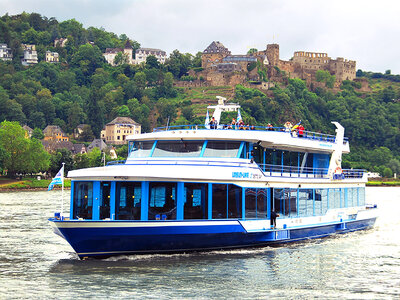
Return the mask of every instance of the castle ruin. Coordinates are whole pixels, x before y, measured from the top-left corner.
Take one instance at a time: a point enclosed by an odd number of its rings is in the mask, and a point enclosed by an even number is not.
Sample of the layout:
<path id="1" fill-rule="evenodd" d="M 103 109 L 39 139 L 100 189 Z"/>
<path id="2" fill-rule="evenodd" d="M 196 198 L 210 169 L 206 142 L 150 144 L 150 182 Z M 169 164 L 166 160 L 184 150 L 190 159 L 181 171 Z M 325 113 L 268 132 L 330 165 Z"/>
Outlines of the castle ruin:
<path id="1" fill-rule="evenodd" d="M 343 80 L 353 80 L 356 76 L 356 62 L 338 57 L 337 59 L 330 58 L 327 53 L 296 51 L 293 56 L 288 62 L 280 59 L 278 44 L 268 44 L 265 50 L 246 55 L 232 55 L 230 51 L 219 41 L 214 41 L 203 51 L 202 58 L 202 71 L 196 74 L 193 72 L 189 75 L 196 76 L 202 76 L 210 86 L 243 84 L 249 81 L 262 81 L 257 68 L 249 68 L 249 65 L 257 62 L 268 70 L 268 77 L 269 81 L 279 81 L 279 76 L 282 71 L 290 78 L 299 78 L 304 80 L 309 84 L 315 80 L 315 73 L 319 70 L 324 70 L 336 76 L 335 87 L 339 87 Z"/>

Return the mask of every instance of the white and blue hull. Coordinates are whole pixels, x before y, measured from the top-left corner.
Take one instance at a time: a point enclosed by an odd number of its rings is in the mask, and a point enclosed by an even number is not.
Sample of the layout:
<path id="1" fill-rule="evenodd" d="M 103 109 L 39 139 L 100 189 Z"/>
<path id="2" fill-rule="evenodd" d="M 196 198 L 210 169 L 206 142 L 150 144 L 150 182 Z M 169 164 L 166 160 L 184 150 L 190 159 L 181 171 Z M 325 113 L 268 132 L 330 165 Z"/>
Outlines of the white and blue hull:
<path id="1" fill-rule="evenodd" d="M 325 237 L 335 234 L 339 234 L 372 228 L 377 218 L 372 216 L 365 219 L 353 220 L 290 227 L 273 230 L 269 228 L 267 220 L 263 222 L 267 228 L 256 230 L 246 230 L 246 221 L 234 220 L 175 221 L 152 222 L 130 221 L 62 221 L 51 219 L 55 232 L 66 239 L 80 258 L 91 257 L 107 257 L 115 255 L 143 254 L 154 253 L 169 253 L 212 250 L 220 249 L 265 246 Z"/>

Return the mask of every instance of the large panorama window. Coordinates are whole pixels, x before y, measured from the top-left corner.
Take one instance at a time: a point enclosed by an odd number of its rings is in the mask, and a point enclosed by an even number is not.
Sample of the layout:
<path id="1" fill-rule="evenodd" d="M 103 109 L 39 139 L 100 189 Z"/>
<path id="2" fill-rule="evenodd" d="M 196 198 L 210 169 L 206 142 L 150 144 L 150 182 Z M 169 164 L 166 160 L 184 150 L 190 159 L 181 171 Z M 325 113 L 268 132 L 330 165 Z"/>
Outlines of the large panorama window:
<path id="1" fill-rule="evenodd" d="M 241 142 L 236 142 L 216 141 L 208 141 L 203 157 L 218 157 L 229 158 L 233 158 L 237 157 Z"/>
<path id="2" fill-rule="evenodd" d="M 204 141 L 186 141 L 180 140 L 178 141 L 158 141 L 152 157 L 199 157 L 204 143 Z"/>
<path id="3" fill-rule="evenodd" d="M 136 141 L 134 144 L 129 157 L 132 158 L 138 158 L 149 157 L 152 148 L 154 143 L 154 141 Z"/>
<path id="4" fill-rule="evenodd" d="M 235 142 L 229 141 L 188 141 L 182 140 L 166 141 L 162 141 L 136 141 L 134 144 L 130 153 L 130 158 L 160 157 L 208 157 L 231 158 L 238 157 L 238 153 L 240 148 L 241 142 L 239 141 Z M 202 154 L 202 149 L 205 152 Z M 202 148 L 206 145 L 204 149 Z M 152 152 L 153 147 L 154 151 Z"/>

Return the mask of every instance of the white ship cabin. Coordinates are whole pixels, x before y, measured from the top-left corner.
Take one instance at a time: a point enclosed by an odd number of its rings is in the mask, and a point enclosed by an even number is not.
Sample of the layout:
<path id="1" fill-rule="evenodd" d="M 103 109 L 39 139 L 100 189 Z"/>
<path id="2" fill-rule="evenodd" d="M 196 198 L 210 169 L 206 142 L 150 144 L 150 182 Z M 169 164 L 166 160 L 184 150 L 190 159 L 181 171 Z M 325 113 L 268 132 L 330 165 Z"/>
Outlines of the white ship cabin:
<path id="1" fill-rule="evenodd" d="M 349 153 L 349 142 L 344 137 L 344 128 L 335 122 L 336 135 L 331 135 L 306 131 L 302 132 L 287 131 L 283 128 L 254 127 L 252 130 L 238 127 L 230 128 L 220 125 L 215 130 L 206 125 L 197 125 L 157 128 L 151 133 L 128 136 L 129 148 L 129 155 L 126 161 L 102 167 L 70 171 L 67 176 L 72 178 L 70 220 L 110 220 L 163 221 L 232 219 L 241 220 L 268 220 L 272 210 L 280 214 L 278 221 L 304 222 L 305 217 L 337 216 L 357 207 L 365 206 L 365 191 L 366 173 L 362 170 L 341 170 L 342 153 Z"/>

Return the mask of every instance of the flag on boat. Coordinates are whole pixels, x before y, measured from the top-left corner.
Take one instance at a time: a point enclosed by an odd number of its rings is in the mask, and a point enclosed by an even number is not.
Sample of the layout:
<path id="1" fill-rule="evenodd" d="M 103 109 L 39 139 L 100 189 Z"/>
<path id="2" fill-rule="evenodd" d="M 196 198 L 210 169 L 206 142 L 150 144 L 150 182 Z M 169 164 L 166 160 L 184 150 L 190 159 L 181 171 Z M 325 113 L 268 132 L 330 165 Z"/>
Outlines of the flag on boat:
<path id="1" fill-rule="evenodd" d="M 298 123 L 293 126 L 291 130 L 293 131 L 297 129 L 301 123 L 301 119 Z"/>
<path id="2" fill-rule="evenodd" d="M 209 117 L 209 113 L 207 109 L 207 111 L 205 121 L 205 128 L 209 129 L 209 124 L 210 120 Z"/>
<path id="3" fill-rule="evenodd" d="M 205 121 L 205 125 L 208 125 L 209 123 L 209 113 L 207 109 L 207 111 Z"/>
<path id="4" fill-rule="evenodd" d="M 242 121 L 241 112 L 240 114 L 240 109 L 238 109 L 237 120 L 238 123 L 241 119 Z"/>
<path id="5" fill-rule="evenodd" d="M 55 176 L 51 182 L 48 187 L 48 191 L 52 190 L 55 184 L 56 185 L 62 185 L 63 183 L 64 175 L 63 177 L 64 171 L 64 164 L 63 166 L 59 171 L 56 176 Z"/>

